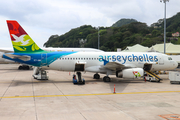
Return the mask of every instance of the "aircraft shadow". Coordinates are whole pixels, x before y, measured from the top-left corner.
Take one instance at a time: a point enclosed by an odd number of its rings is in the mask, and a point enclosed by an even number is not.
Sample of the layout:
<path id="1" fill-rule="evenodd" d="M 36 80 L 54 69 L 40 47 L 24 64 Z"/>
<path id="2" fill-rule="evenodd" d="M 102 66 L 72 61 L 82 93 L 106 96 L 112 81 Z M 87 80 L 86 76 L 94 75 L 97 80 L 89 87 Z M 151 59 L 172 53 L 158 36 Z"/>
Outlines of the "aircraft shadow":
<path id="1" fill-rule="evenodd" d="M 95 79 L 87 80 L 85 86 L 86 84 L 90 84 L 94 85 L 92 84 L 103 83 L 108 84 L 110 89 L 110 93 L 113 93 L 114 91 L 114 84 L 115 86 L 115 91 L 116 93 L 120 93 L 123 92 L 126 87 L 130 84 L 140 84 L 142 83 L 143 85 L 144 81 L 142 80 L 127 80 L 115 78 L 112 78 L 111 82 L 105 82 L 101 79 L 103 78 L 97 80 Z M 59 84 L 63 83 L 61 84 L 66 83 L 71 83 L 73 86 L 73 82 L 71 81 L 60 81 L 50 80 L 52 79 L 48 80 L 37 80 L 32 78 L 31 81 L 15 80 L 11 83 L 11 87 L 24 86 L 22 85 L 33 84 L 33 85 L 40 84 L 46 84 L 50 83 L 55 84 L 61 83 Z M 81 86 L 83 85 L 79 85 L 77 86 Z"/>

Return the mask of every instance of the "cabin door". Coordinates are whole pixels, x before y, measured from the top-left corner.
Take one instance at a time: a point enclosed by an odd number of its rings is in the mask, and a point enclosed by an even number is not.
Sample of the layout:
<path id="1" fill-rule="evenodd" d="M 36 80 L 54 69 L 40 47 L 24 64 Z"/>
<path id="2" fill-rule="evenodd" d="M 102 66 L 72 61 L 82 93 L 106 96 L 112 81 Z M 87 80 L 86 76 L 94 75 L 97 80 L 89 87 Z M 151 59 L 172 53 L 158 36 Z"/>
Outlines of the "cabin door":
<path id="1" fill-rule="evenodd" d="M 41 65 L 43 66 L 47 65 L 47 53 L 43 54 L 41 54 Z"/>
<path id="2" fill-rule="evenodd" d="M 162 55 L 160 55 L 159 58 L 158 62 L 159 60 L 159 65 L 164 65 L 164 59 Z"/>

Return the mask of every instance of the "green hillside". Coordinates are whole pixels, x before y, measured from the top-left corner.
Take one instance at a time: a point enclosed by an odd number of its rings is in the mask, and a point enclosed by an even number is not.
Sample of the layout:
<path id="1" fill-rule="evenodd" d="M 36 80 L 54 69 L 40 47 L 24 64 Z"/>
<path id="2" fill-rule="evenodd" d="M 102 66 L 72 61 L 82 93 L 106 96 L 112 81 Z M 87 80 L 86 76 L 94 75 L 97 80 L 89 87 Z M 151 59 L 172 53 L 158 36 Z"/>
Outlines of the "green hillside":
<path id="1" fill-rule="evenodd" d="M 119 20 L 110 27 L 121 27 L 121 26 L 129 24 L 133 22 L 137 22 L 137 20 L 133 19 L 124 19 L 126 18 L 122 19 Z"/>
<path id="2" fill-rule="evenodd" d="M 133 22 L 129 24 L 121 26 L 122 27 L 100 27 L 99 33 L 100 35 L 100 49 L 106 51 L 116 51 L 117 48 L 121 48 L 123 49 L 127 47 L 125 46 L 132 46 L 130 45 L 140 44 L 144 46 L 148 46 L 149 47 L 157 43 L 163 43 L 163 25 L 164 25 L 162 20 L 157 21 L 159 22 L 152 24 L 150 28 L 145 23 L 137 22 Z M 98 42 L 98 32 L 97 28 L 93 27 L 90 25 L 85 25 L 80 27 L 73 29 L 68 32 L 64 34 L 59 36 L 57 35 L 52 35 L 49 39 L 44 45 L 46 47 L 84 47 L 97 48 Z M 180 32 L 180 13 L 177 13 L 176 15 L 168 19 L 167 20 L 167 41 L 176 44 L 180 44 L 180 39 L 178 38 L 172 38 L 171 35 L 174 32 Z"/>

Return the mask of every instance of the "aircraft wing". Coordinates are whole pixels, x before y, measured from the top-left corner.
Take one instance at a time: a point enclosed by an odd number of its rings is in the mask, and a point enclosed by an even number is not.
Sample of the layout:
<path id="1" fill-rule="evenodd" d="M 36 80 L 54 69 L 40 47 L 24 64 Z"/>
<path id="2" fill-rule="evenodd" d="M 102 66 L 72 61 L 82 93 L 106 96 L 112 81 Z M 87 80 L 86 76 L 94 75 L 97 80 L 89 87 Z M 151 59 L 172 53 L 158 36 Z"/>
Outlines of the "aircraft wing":
<path id="1" fill-rule="evenodd" d="M 3 54 L 6 56 L 13 59 L 19 59 L 25 61 L 27 61 L 31 59 L 31 57 L 29 56 L 23 56 L 10 54 Z"/>
<path id="2" fill-rule="evenodd" d="M 129 68 L 136 67 L 128 64 L 126 64 L 126 65 L 115 62 L 109 62 L 103 67 L 114 71 L 121 70 Z"/>

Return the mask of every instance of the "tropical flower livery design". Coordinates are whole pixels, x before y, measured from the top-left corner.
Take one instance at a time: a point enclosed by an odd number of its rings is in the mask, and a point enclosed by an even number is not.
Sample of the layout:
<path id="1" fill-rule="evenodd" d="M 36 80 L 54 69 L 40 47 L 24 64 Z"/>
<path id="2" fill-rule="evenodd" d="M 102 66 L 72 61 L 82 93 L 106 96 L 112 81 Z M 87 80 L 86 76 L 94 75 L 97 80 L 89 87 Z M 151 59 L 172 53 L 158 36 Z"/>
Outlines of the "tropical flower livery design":
<path id="1" fill-rule="evenodd" d="M 40 52 L 44 51 L 37 46 L 37 45 L 26 32 L 19 24 L 17 21 L 12 21 L 8 20 L 10 21 L 7 20 L 7 24 L 9 29 L 10 35 L 12 42 L 14 50 L 14 52 L 20 53 L 24 52 L 28 53 L 26 52 Z"/>
<path id="2" fill-rule="evenodd" d="M 36 44 L 29 36 L 30 35 L 22 35 L 19 37 L 15 36 L 17 35 L 12 34 L 10 34 L 14 37 L 15 41 L 12 41 L 13 47 L 18 51 L 22 51 L 20 52 L 24 51 L 28 52 L 37 51 L 40 49 Z"/>
<path id="3" fill-rule="evenodd" d="M 141 76 L 139 72 L 137 71 L 133 71 L 134 76 L 136 77 L 140 77 Z"/>

